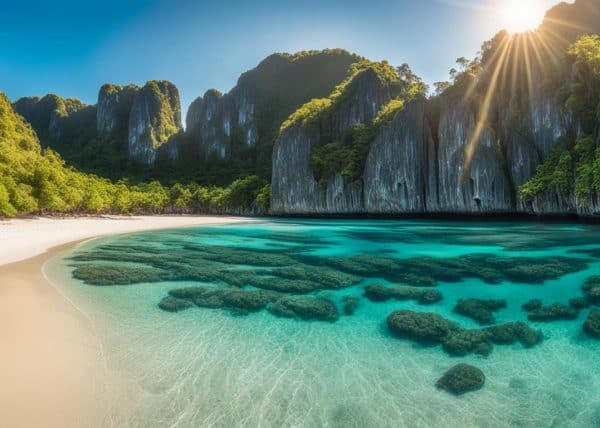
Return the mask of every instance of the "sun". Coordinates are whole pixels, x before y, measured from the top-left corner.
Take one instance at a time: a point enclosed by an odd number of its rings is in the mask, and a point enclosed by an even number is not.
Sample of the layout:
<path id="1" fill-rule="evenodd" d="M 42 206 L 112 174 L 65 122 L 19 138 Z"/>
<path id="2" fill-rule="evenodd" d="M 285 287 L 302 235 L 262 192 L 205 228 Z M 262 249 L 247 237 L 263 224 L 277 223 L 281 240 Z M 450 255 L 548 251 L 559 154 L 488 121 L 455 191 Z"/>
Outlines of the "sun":
<path id="1" fill-rule="evenodd" d="M 542 23 L 545 13 L 545 7 L 541 0 L 498 0 L 497 6 L 502 25 L 505 29 L 511 33 L 515 33 L 531 31 L 535 30 Z"/>

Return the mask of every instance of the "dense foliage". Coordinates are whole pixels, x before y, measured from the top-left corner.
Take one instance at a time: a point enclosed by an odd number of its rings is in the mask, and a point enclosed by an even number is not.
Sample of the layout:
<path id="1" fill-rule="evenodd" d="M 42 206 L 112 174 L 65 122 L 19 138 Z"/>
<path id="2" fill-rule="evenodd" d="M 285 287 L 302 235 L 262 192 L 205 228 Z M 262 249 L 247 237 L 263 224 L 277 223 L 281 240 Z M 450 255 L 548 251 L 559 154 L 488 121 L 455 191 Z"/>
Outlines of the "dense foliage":
<path id="1" fill-rule="evenodd" d="M 156 181 L 134 184 L 123 181 L 115 183 L 97 176 L 82 173 L 66 166 L 61 157 L 51 149 L 42 150 L 35 133 L 22 117 L 16 114 L 5 96 L 0 93 L 0 216 L 11 216 L 28 213 L 133 213 L 186 212 L 218 212 L 251 210 L 257 197 L 262 205 L 268 204 L 269 187 L 264 181 L 255 176 L 237 180 L 227 187 L 203 187 L 196 184 L 185 185 L 177 183 L 167 187 Z"/>
<path id="2" fill-rule="evenodd" d="M 370 125 L 358 124 L 346 131 L 341 139 L 337 140 L 317 146 L 313 151 L 311 155 L 311 167 L 314 177 L 321 185 L 325 185 L 328 179 L 339 172 L 347 183 L 351 183 L 360 180 L 364 169 L 366 160 L 371 146 L 376 136 L 376 126 Z"/>

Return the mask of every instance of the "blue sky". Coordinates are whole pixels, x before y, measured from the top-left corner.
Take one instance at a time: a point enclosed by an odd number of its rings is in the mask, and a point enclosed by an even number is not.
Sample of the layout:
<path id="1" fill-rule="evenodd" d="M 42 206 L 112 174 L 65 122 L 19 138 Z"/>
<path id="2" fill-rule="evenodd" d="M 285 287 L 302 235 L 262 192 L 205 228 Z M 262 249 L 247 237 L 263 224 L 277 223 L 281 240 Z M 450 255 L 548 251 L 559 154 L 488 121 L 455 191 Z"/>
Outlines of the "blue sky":
<path id="1" fill-rule="evenodd" d="M 213 87 L 225 92 L 233 86 L 241 73 L 253 67 L 263 58 L 273 52 L 341 47 L 375 60 L 386 59 L 395 65 L 406 62 L 429 83 L 444 79 L 458 56 L 474 57 L 482 42 L 501 29 L 503 24 L 496 7 L 502 0 L 298 0 L 290 2 L 283 0 L 224 0 L 218 1 L 162 0 L 46 1 L 32 0 L 28 2 L 4 2 L 0 12 L 0 89 L 12 99 L 27 95 L 41 95 L 51 92 L 67 97 L 77 97 L 88 103 L 95 103 L 98 89 L 104 82 L 141 84 L 152 79 L 172 80 L 180 90 L 184 111 L 193 99 Z M 558 0 L 540 0 L 547 7 Z"/>

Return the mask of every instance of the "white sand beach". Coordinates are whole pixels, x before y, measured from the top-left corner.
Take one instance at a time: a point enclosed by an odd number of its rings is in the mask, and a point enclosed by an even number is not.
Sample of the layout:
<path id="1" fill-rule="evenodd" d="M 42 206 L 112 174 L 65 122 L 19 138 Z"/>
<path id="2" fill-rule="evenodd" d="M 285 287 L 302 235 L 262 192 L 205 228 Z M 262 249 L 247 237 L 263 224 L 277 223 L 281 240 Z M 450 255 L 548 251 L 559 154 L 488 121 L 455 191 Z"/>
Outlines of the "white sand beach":
<path id="1" fill-rule="evenodd" d="M 99 388 L 99 378 L 103 375 L 102 350 L 89 325 L 89 321 L 47 281 L 42 271 L 45 262 L 78 242 L 97 237 L 134 232 L 192 226 L 223 224 L 249 220 L 244 218 L 200 216 L 103 216 L 99 217 L 14 219 L 0 222 L 0 342 L 2 346 L 0 353 L 0 426 L 21 427 L 72 427 L 105 426 L 107 422 L 103 409 L 103 393 Z"/>

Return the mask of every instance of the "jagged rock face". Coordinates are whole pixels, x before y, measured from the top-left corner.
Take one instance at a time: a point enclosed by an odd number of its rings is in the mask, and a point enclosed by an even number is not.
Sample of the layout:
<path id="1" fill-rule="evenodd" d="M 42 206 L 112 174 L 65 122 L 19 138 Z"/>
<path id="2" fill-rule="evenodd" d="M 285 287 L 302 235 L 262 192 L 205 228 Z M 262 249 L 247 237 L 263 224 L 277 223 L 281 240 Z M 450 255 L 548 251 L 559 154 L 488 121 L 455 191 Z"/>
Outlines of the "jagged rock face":
<path id="1" fill-rule="evenodd" d="M 186 117 L 186 129 L 189 130 L 195 129 L 200 123 L 202 119 L 203 113 L 204 103 L 204 99 L 201 97 L 197 97 L 191 104 L 188 109 Z"/>
<path id="2" fill-rule="evenodd" d="M 242 86 L 238 86 L 225 96 L 215 90 L 208 90 L 204 96 L 194 101 L 190 107 L 187 118 L 187 129 L 199 148 L 199 153 L 204 157 L 215 155 L 223 160 L 231 154 L 231 145 L 237 142 L 249 146 L 255 145 L 259 137 L 255 114 L 256 105 L 253 98 L 248 89 Z"/>
<path id="3" fill-rule="evenodd" d="M 513 199 L 510 181 L 502 167 L 502 155 L 498 150 L 495 137 L 485 125 L 476 139 L 477 119 L 472 109 L 466 103 L 450 104 L 441 112 L 438 131 L 438 178 L 439 212 L 476 213 L 509 212 L 513 210 Z"/>
<path id="4" fill-rule="evenodd" d="M 221 95 L 218 91 L 212 90 L 208 91 L 202 99 L 202 103 L 198 102 L 194 107 L 193 114 L 190 118 L 192 127 L 194 136 L 200 148 L 200 153 L 205 156 L 215 155 L 222 159 L 230 156 L 232 144 L 239 143 L 249 146 L 253 146 L 259 138 L 255 115 L 255 101 L 249 90 L 243 86 L 237 86 L 229 94 Z"/>
<path id="5" fill-rule="evenodd" d="M 223 95 L 219 92 L 215 90 L 208 90 L 203 97 L 198 98 L 191 104 L 186 118 L 187 132 L 193 142 L 198 148 L 198 152 L 204 157 L 215 155 L 221 158 L 226 157 L 230 151 L 229 140 L 229 136 L 231 133 L 231 121 L 229 116 L 224 117 L 223 106 Z"/>
<path id="6" fill-rule="evenodd" d="M 107 135 L 126 132 L 128 125 L 130 112 L 132 108 L 135 96 L 140 89 L 134 85 L 122 86 L 118 86 L 110 84 L 106 84 L 101 87 L 98 95 L 97 112 L 97 130 L 99 134 Z"/>
<path id="7" fill-rule="evenodd" d="M 310 169 L 310 158 L 313 147 L 317 144 L 319 137 L 318 129 L 311 127 L 294 126 L 285 130 L 274 145 L 271 211 L 275 213 L 306 213 L 315 212 L 318 201 L 316 197 L 317 183 Z"/>
<path id="8" fill-rule="evenodd" d="M 373 70 L 368 70 L 358 75 L 351 83 L 346 90 L 350 95 L 340 103 L 336 113 L 331 119 L 332 130 L 336 133 L 341 134 L 347 129 L 359 123 L 367 123 L 374 119 L 381 107 L 391 100 L 392 94 L 388 85 L 382 84 Z"/>
<path id="9" fill-rule="evenodd" d="M 157 150 L 171 138 L 182 130 L 180 103 L 178 90 L 172 83 L 164 81 L 153 81 L 148 83 L 136 94 L 129 117 L 129 132 L 128 140 L 129 154 L 132 159 L 147 165 L 151 165 L 155 162 L 157 155 Z"/>
<path id="10" fill-rule="evenodd" d="M 558 139 L 568 134 L 570 126 L 568 117 L 560 108 L 554 99 L 536 87 L 532 90 L 526 114 L 513 114 L 520 109 L 513 107 L 512 101 L 498 107 L 500 121 L 498 128 L 498 136 L 505 148 L 506 163 L 511 181 L 514 189 L 518 189 L 534 176 L 538 165 L 547 157 Z M 515 196 L 516 210 L 520 212 L 531 212 L 531 207 L 519 198 Z"/>
<path id="11" fill-rule="evenodd" d="M 312 125 L 303 126 L 297 123 L 282 132 L 275 144 L 272 161 L 273 165 L 271 211 L 275 213 L 306 214 L 310 213 L 327 214 L 362 213 L 365 209 L 362 183 L 345 183 L 341 174 L 336 174 L 324 184 L 317 183 L 310 168 L 311 153 L 320 142 L 320 128 Z M 388 86 L 369 70 L 357 76 L 347 89 L 349 95 L 336 105 L 326 125 L 334 135 L 339 137 L 349 128 L 357 124 L 368 123 L 374 119 L 381 107 L 390 101 L 392 95 Z"/>
<path id="12" fill-rule="evenodd" d="M 427 198 L 430 174 L 434 174 L 435 179 L 435 171 L 429 171 L 429 159 L 434 148 L 434 144 L 428 121 L 425 115 L 425 102 L 420 100 L 409 105 L 396 116 L 390 124 L 383 127 L 371 149 L 367 159 L 364 175 L 364 195 L 366 210 L 370 213 L 386 214 L 397 213 L 417 213 L 425 211 L 427 204 Z M 433 186 L 434 195 L 438 189 Z"/>
<path id="13" fill-rule="evenodd" d="M 321 214 L 344 213 L 359 213 L 364 212 L 362 192 L 362 187 L 361 183 L 345 184 L 342 176 L 338 174 L 328 181 L 326 186 L 320 186 L 315 179 L 310 168 L 310 160 L 312 150 L 319 140 L 319 133 L 318 128 L 310 126 L 305 127 L 294 125 L 284 131 L 275 145 L 273 156 L 273 172 L 271 210 L 275 213 L 302 214 L 309 213 Z"/>

